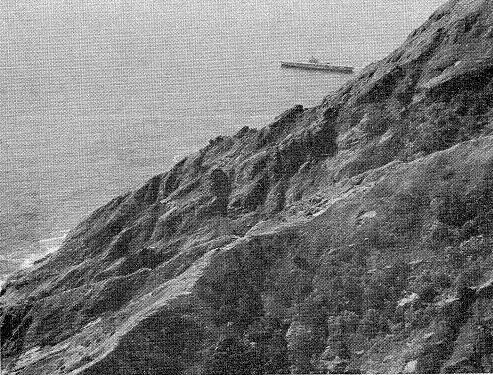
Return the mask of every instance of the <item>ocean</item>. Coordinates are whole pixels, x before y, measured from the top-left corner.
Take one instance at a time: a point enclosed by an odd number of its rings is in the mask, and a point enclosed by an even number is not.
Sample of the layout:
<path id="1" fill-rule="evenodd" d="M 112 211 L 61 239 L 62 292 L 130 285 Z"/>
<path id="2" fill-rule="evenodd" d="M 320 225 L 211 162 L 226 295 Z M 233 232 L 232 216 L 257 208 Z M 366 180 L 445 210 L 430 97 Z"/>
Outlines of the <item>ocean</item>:
<path id="1" fill-rule="evenodd" d="M 59 247 L 66 233 L 93 210 L 115 196 L 137 187 L 154 175 L 166 171 L 183 156 L 204 146 L 208 140 L 222 134 L 231 135 L 244 126 L 263 127 L 282 111 L 295 105 L 314 106 L 345 82 L 349 76 L 321 72 L 280 69 L 280 60 L 306 60 L 312 56 L 336 64 L 361 67 L 384 56 L 404 41 L 407 35 L 424 21 L 444 1 L 376 0 L 264 0 L 203 0 L 194 2 L 141 0 L 3 0 L 0 6 L 0 121 L 0 279 L 20 268 L 30 266 L 34 260 Z"/>

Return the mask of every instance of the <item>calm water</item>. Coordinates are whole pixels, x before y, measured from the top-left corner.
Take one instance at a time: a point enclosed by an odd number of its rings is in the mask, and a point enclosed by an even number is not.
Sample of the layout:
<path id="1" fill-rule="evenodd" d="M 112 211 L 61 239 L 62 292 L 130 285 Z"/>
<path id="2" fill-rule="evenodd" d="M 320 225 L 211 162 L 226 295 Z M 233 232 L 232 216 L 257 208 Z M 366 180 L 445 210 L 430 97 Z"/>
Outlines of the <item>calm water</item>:
<path id="1" fill-rule="evenodd" d="M 409 32 L 423 22 L 443 1 L 335 0 L 330 1 L 286 0 L 201 0 L 193 3 L 171 0 L 158 1 L 98 0 L 3 0 L 0 5 L 0 120 L 0 277 L 19 267 L 28 266 L 34 258 L 58 246 L 65 232 L 93 210 L 114 196 L 139 185 L 154 174 L 164 172 L 180 157 L 203 146 L 207 140 L 220 134 L 232 134 L 245 125 L 262 127 L 283 110 L 299 103 L 308 106 L 316 105 L 323 97 L 343 84 L 348 77 L 324 73 L 279 69 L 279 60 L 305 60 L 313 55 L 330 62 L 361 67 L 384 56 L 403 41 Z"/>

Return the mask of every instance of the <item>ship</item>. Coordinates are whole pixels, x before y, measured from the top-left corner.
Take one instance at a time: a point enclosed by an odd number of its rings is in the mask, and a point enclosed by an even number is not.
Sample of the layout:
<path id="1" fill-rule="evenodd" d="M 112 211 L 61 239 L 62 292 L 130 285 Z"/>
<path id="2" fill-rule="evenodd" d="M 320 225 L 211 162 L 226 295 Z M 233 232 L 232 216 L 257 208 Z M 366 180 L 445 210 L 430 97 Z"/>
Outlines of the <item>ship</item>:
<path id="1" fill-rule="evenodd" d="M 353 67 L 332 65 L 333 64 L 319 62 L 318 59 L 312 58 L 307 62 L 293 62 L 281 61 L 281 67 L 288 68 L 293 68 L 313 70 L 321 70 L 334 72 L 347 74 L 351 74 L 355 71 Z"/>

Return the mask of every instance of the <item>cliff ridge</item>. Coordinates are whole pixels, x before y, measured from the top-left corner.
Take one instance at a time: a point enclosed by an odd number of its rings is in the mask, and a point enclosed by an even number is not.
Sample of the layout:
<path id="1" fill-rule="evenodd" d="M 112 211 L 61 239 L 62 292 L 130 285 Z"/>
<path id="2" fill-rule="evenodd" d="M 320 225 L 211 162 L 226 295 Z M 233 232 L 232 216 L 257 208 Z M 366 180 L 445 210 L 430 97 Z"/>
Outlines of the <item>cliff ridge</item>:
<path id="1" fill-rule="evenodd" d="M 492 324 L 493 218 L 493 4 L 492 0 L 452 0 L 441 7 L 396 50 L 383 60 L 371 65 L 313 109 L 295 105 L 262 129 L 242 128 L 235 136 L 212 139 L 207 146 L 177 163 L 171 170 L 150 179 L 143 187 L 111 200 L 72 230 L 59 250 L 10 277 L 0 293 L 2 364 L 6 374 L 168 374 L 352 372 L 396 373 L 479 372 L 488 370 L 473 349 L 479 323 Z"/>

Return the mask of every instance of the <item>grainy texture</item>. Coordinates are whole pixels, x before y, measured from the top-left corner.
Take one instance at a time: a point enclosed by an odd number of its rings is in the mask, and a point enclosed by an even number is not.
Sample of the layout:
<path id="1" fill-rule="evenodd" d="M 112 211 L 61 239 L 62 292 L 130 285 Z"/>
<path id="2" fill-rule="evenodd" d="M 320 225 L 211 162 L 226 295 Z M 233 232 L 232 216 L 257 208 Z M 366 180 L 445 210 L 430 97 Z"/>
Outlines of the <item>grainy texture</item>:
<path id="1" fill-rule="evenodd" d="M 60 250 L 10 278 L 1 292 L 3 366 L 9 374 L 179 374 L 307 372 L 478 372 L 490 370 L 488 336 L 479 336 L 479 325 L 489 326 L 492 318 L 492 298 L 493 138 L 493 1 L 454 0 L 441 7 L 392 54 L 367 69 L 316 108 L 293 107 L 262 130 L 245 128 L 233 137 L 220 137 L 135 191 L 112 200 L 71 231 Z"/>

